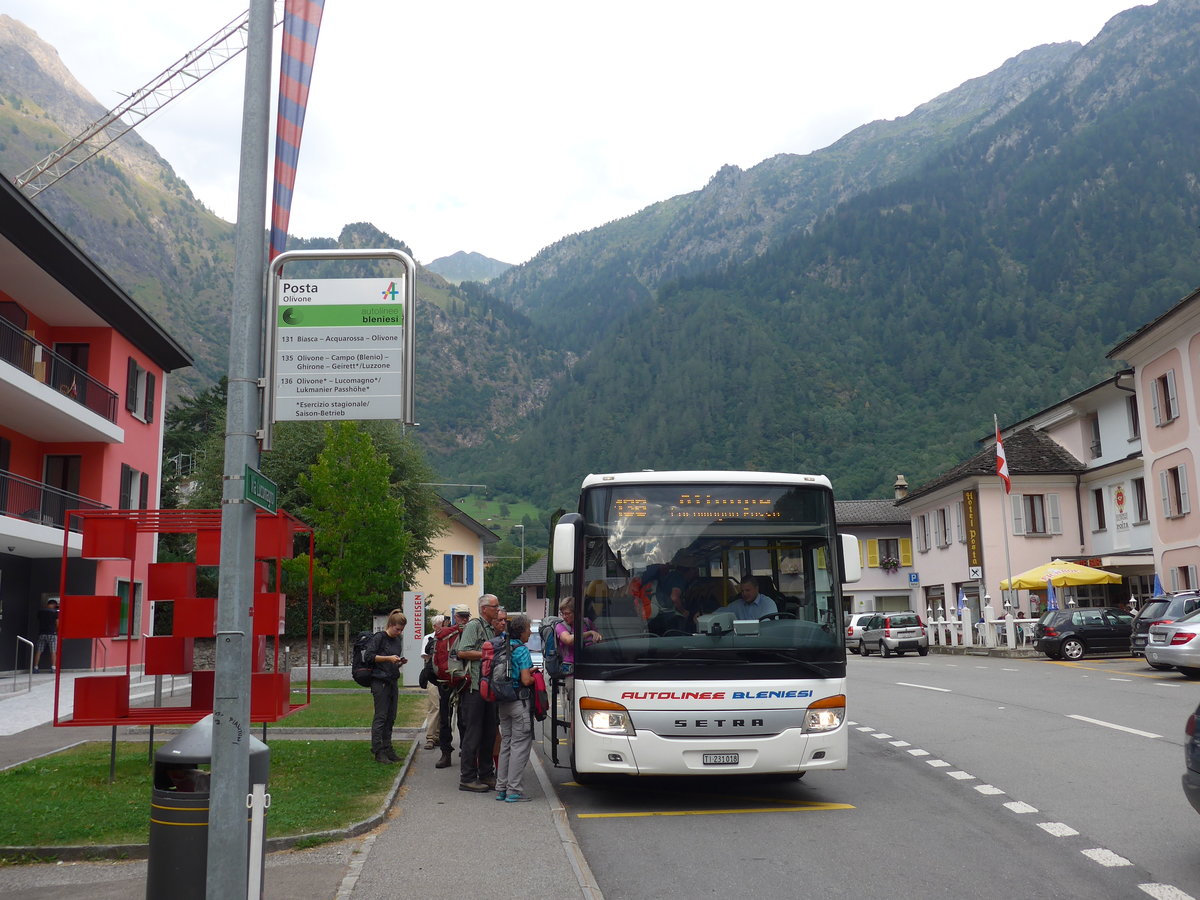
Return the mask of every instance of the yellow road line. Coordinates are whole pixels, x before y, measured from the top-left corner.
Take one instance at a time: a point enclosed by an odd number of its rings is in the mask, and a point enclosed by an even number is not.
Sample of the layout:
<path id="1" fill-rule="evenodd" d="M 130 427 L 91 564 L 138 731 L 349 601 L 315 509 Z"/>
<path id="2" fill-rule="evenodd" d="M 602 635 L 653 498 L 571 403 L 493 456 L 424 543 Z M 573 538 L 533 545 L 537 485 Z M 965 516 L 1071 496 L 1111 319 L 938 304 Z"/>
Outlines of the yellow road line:
<path id="1" fill-rule="evenodd" d="M 1059 660 L 1044 660 L 1048 664 L 1090 671 L 1099 671 L 1111 674 L 1116 672 L 1123 676 L 1138 677 L 1159 680 L 1178 675 L 1180 673 L 1165 670 L 1161 672 L 1126 672 L 1110 668 L 1084 664 L 1076 662 Z"/>
<path id="2" fill-rule="evenodd" d="M 807 803 L 788 807 L 697 810 L 681 810 L 597 813 L 580 813 L 575 817 L 583 819 L 637 817 L 676 816 L 738 814 L 848 810 L 857 808 L 848 804 L 824 803 Z"/>

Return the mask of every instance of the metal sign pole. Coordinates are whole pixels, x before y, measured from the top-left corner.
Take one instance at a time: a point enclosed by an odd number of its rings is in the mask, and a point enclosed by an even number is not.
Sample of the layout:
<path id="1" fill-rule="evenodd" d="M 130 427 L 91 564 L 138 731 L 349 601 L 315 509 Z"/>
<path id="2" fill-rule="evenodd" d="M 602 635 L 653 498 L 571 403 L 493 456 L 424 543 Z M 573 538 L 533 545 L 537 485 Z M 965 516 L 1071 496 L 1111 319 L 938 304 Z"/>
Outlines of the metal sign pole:
<path id="1" fill-rule="evenodd" d="M 251 629 L 255 524 L 255 507 L 244 500 L 245 468 L 258 466 L 256 434 L 263 313 L 267 173 L 273 19 L 273 0 L 251 0 L 248 32 L 234 269 L 219 576 L 213 709 L 212 770 L 205 895 L 210 900 L 246 897 L 248 874 L 246 799 L 249 789 Z"/>

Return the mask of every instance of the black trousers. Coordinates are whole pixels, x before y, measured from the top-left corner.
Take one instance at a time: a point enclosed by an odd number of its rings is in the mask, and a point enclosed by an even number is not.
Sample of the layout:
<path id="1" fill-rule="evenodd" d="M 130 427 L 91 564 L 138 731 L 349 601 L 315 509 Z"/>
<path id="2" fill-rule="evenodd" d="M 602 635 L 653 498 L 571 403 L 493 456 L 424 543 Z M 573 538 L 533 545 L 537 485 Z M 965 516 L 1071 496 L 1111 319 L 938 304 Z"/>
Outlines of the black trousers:
<path id="1" fill-rule="evenodd" d="M 494 778 L 495 772 L 493 752 L 498 725 L 497 705 L 483 700 L 478 690 L 470 690 L 463 693 L 460 699 L 459 713 L 461 718 L 462 728 L 460 751 L 460 781 L 465 783 Z"/>
<path id="2" fill-rule="evenodd" d="M 394 722 L 397 714 L 398 692 L 398 681 L 391 679 L 374 679 L 371 683 L 371 689 L 374 705 L 374 714 L 372 725 L 371 749 L 374 754 L 393 749 L 392 736 Z"/>
<path id="3" fill-rule="evenodd" d="M 448 685 L 438 684 L 439 706 L 439 726 L 438 745 L 440 749 L 448 752 L 453 750 L 452 729 L 451 720 L 453 712 L 453 706 L 451 702 L 452 690 Z M 461 726 L 461 711 L 458 718 Z"/>

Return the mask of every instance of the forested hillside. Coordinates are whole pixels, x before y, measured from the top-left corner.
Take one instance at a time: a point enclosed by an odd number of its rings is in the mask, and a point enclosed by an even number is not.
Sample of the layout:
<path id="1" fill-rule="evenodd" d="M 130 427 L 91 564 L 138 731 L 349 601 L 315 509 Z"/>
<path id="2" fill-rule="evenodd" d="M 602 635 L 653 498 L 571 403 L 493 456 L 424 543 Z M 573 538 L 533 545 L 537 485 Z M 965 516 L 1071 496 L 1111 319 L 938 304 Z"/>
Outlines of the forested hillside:
<path id="1" fill-rule="evenodd" d="M 501 485 L 521 477 L 530 459 L 562 495 L 586 472 L 651 467 L 727 466 L 829 472 L 844 497 L 883 496 L 899 471 L 916 484 L 971 453 L 972 442 L 988 432 L 993 410 L 1010 421 L 1111 374 L 1105 351 L 1200 282 L 1200 182 L 1195 148 L 1200 138 L 1200 4 L 1176 2 L 1125 12 L 1053 79 L 998 121 L 940 153 L 909 177 L 850 199 L 815 225 L 745 265 L 664 285 L 649 308 L 619 319 L 616 333 L 596 344 L 517 442 L 503 453 L 467 457 L 468 468 Z"/>

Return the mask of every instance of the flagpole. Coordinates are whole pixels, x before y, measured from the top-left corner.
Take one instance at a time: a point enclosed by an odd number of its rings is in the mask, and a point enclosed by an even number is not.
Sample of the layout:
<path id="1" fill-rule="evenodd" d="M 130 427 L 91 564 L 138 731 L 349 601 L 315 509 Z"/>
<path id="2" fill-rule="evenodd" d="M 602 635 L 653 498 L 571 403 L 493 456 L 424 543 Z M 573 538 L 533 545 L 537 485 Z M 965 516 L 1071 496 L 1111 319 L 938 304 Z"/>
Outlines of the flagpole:
<path id="1" fill-rule="evenodd" d="M 1011 598 L 1013 590 L 1012 581 L 1012 571 L 1008 535 L 1007 514 L 1006 510 L 1011 484 L 1007 471 L 1007 461 L 1003 451 L 997 417 L 995 413 L 993 415 L 997 446 L 997 473 L 1000 477 L 1005 489 L 1005 495 L 1001 499 L 1001 505 L 1003 529 L 1002 528 L 1009 586 L 1007 596 L 1011 607 L 1019 608 L 1019 604 L 1011 604 Z M 1004 471 L 1001 476 L 1001 467 Z"/>

